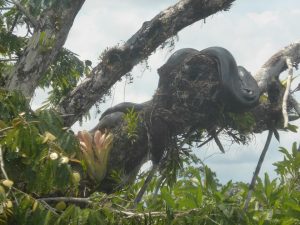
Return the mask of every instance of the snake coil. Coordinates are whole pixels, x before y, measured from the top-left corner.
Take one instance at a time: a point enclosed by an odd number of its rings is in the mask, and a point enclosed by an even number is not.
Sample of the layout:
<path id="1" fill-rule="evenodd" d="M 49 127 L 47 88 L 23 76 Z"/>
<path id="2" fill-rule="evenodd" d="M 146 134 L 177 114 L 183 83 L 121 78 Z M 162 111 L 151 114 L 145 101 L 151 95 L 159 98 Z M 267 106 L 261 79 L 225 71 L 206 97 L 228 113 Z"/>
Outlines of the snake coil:
<path id="1" fill-rule="evenodd" d="M 238 107 L 249 108 L 254 106 L 258 104 L 260 93 L 257 83 L 250 73 L 242 66 L 238 66 L 234 58 L 230 52 L 224 48 L 220 47 L 210 47 L 200 51 L 190 48 L 184 48 L 179 50 L 172 54 L 166 63 L 162 67 L 163 73 L 170 71 L 176 67 L 186 59 L 199 54 L 209 56 L 216 60 L 218 66 L 219 78 L 222 86 L 227 93 L 226 93 L 230 99 L 231 103 Z"/>
<path id="2" fill-rule="evenodd" d="M 237 66 L 235 59 L 229 51 L 221 47 L 210 47 L 200 51 L 190 48 L 184 48 L 179 50 L 172 54 L 165 64 L 159 69 L 159 72 L 168 73 L 174 69 L 186 59 L 195 55 L 201 54 L 204 55 L 209 56 L 216 60 L 218 68 L 219 78 L 222 86 L 226 92 L 231 104 L 238 108 L 249 108 L 258 104 L 260 93 L 257 83 L 248 71 L 243 66 Z M 108 109 L 102 114 L 98 128 L 116 125 L 127 111 L 133 108 L 134 110 L 139 111 L 148 103 L 137 104 L 128 102 L 124 102 Z"/>

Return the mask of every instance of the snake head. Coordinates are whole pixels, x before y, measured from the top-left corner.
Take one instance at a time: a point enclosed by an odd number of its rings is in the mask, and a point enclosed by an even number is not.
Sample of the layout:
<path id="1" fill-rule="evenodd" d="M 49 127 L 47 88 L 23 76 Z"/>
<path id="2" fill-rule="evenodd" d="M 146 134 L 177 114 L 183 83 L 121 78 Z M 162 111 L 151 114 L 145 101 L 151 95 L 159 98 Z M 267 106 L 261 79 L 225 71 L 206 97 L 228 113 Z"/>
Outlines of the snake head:
<path id="1" fill-rule="evenodd" d="M 257 104 L 259 99 L 260 95 L 259 89 L 257 83 L 253 77 L 252 76 L 250 72 L 243 67 L 242 66 L 238 66 L 238 73 L 240 80 L 240 86 L 242 94 L 242 95 L 248 103 L 249 105 L 253 105 Z"/>

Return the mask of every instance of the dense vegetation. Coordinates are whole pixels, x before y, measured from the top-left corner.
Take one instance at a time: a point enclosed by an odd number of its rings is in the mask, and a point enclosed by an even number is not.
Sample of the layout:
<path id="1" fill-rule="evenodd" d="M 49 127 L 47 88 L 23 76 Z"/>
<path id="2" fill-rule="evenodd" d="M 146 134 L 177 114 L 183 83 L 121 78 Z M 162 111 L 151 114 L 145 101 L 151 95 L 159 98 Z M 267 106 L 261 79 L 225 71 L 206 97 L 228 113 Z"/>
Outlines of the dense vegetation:
<path id="1" fill-rule="evenodd" d="M 267 173 L 262 178 L 258 178 L 253 189 L 245 182 L 221 184 L 216 176 L 193 152 L 195 142 L 202 143 L 211 138 L 206 130 L 200 129 L 189 139 L 179 135 L 173 139 L 174 144 L 169 146 L 158 171 L 142 171 L 129 182 L 123 182 L 122 171 L 114 171 L 109 175 L 111 180 L 120 186 L 106 192 L 102 192 L 101 181 L 106 171 L 106 164 L 98 165 L 94 155 L 82 154 L 90 148 L 90 153 L 95 153 L 88 145 L 88 133 L 82 133 L 82 143 L 69 127 L 65 126 L 65 118 L 71 115 L 62 115 L 57 108 L 62 101 L 76 86 L 82 77 L 91 75 L 92 68 L 90 60 L 82 61 L 72 52 L 62 47 L 64 42 L 59 39 L 60 32 L 68 22 L 63 20 L 64 12 L 71 9 L 74 2 L 79 5 L 77 11 L 84 1 L 65 1 L 49 0 L 45 1 L 29 0 L 16 1 L 0 0 L 0 165 L 1 169 L 0 184 L 0 224 L 22 225 L 83 224 L 220 224 L 258 224 L 265 225 L 270 224 L 293 225 L 300 224 L 300 151 L 295 142 L 290 149 L 280 148 L 283 160 L 275 163 L 277 178 L 272 181 Z M 11 90 L 7 82 L 15 75 L 21 77 L 16 71 L 16 64 L 23 75 L 30 77 L 22 66 L 28 52 L 35 52 L 37 56 L 50 61 L 34 88 L 50 88 L 51 92 L 45 105 L 36 111 L 31 110 L 29 96 L 25 97 L 21 90 Z M 253 131 L 256 122 L 250 113 L 239 114 L 229 113 L 224 116 L 223 125 L 232 131 L 241 133 L 232 134 L 235 142 L 245 143 Z M 167 44 L 163 41 L 178 31 L 165 29 L 166 35 L 162 38 L 158 34 L 145 45 L 145 49 L 134 62 L 144 59 L 160 44 Z M 136 112 L 132 111 L 125 113 L 124 120 L 127 124 L 126 137 L 133 142 L 138 137 Z M 119 69 L 120 63 L 112 57 L 120 49 L 116 48 L 105 52 L 103 58 L 105 69 L 109 70 L 111 65 Z M 113 134 L 104 134 L 105 142 L 99 142 L 99 149 L 108 148 L 113 140 Z M 147 179 L 150 173 L 154 173 L 140 202 L 136 200 Z M 232 1 L 223 1 L 224 5 L 214 9 L 211 13 L 221 10 L 227 10 Z M 14 32 L 17 27 L 26 30 L 25 36 Z M 48 21 L 44 15 L 54 15 L 53 20 Z M 261 101 L 268 102 L 267 95 L 263 95 Z M 36 24 L 36 18 L 42 19 L 42 24 Z M 279 139 L 277 130 L 272 127 L 275 136 Z M 76 118 L 81 118 L 86 112 L 82 111 Z M 289 125 L 289 130 L 296 131 L 296 127 Z M 58 51 L 51 59 L 52 49 Z M 283 123 L 279 117 L 275 125 Z M 39 72 L 34 71 L 39 65 L 32 68 L 34 74 Z M 103 93 L 109 93 L 109 86 Z M 62 31 L 66 36 L 69 31 Z M 180 29 L 190 24 L 184 24 Z"/>
<path id="2" fill-rule="evenodd" d="M 133 184 L 111 194 L 107 194 L 90 190 L 85 190 L 91 194 L 87 197 L 82 198 L 82 188 L 79 184 L 80 179 L 87 179 L 76 170 L 84 165 L 77 160 L 79 150 L 78 143 L 73 133 L 63 128 L 61 120 L 52 110 L 41 110 L 35 113 L 30 111 L 25 99 L 17 93 L 8 93 L 2 92 L 0 100 L 1 118 L 0 124 L 2 163 L 1 168 L 5 178 L 1 180 L 0 190 L 1 198 L 1 220 L 1 224 L 168 224 L 280 224 L 291 225 L 300 224 L 300 153 L 295 142 L 290 151 L 284 148 L 279 149 L 283 156 L 283 160 L 274 164 L 278 175 L 277 179 L 271 180 L 267 174 L 258 179 L 247 210 L 243 207 L 249 190 L 249 185 L 244 183 L 234 183 L 220 184 L 214 173 L 195 156 L 188 151 L 179 158 L 172 160 L 165 175 L 161 176 L 155 175 L 141 202 L 135 208 L 133 202 L 147 175 L 147 172 L 141 173 Z M 95 184 L 92 188 L 97 189 Z"/>

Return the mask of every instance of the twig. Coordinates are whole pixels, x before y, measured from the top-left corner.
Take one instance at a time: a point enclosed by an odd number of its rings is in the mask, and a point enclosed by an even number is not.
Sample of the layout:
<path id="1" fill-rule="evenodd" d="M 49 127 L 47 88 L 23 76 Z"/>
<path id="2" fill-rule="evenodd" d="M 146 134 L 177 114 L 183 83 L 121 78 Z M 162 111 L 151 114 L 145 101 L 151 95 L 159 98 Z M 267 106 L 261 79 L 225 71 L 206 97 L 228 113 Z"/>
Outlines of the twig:
<path id="1" fill-rule="evenodd" d="M 268 133 L 267 139 L 264 147 L 261 154 L 258 162 L 254 173 L 250 184 L 249 186 L 249 190 L 245 203 L 243 210 L 246 211 L 247 211 L 252 195 L 255 185 L 257 178 L 261 168 L 263 162 L 267 151 L 272 137 L 273 132 L 274 131 L 270 129 Z"/>
<path id="2" fill-rule="evenodd" d="M 42 200 L 36 200 L 41 203 L 45 209 L 47 209 L 53 213 L 53 214 L 58 215 L 60 214 L 58 214 L 56 209 L 52 207 L 44 201 Z"/>
<path id="3" fill-rule="evenodd" d="M 214 139 L 214 136 L 212 135 L 210 135 L 210 137 L 202 143 L 201 144 L 197 146 L 199 148 L 203 146 L 209 142 L 213 139 Z M 214 135 L 218 135 L 223 129 L 223 128 L 218 129 L 220 130 L 215 131 Z"/>
<path id="4" fill-rule="evenodd" d="M 4 167 L 6 166 L 4 166 L 4 162 L 2 148 L 0 145 L 0 163 L 1 171 L 4 176 L 6 180 L 10 180 L 9 179 Z"/>
<path id="5" fill-rule="evenodd" d="M 39 201 L 50 202 L 57 202 L 61 201 L 75 203 L 79 203 L 90 204 L 92 201 L 91 202 L 89 198 L 83 198 L 67 197 L 50 197 L 46 198 L 40 198 L 36 199 Z"/>
<path id="6" fill-rule="evenodd" d="M 9 32 L 11 35 L 13 32 L 15 27 L 16 27 L 18 20 L 21 15 L 21 13 L 17 13 L 11 26 Z"/>
<path id="7" fill-rule="evenodd" d="M 148 216 L 149 217 L 155 218 L 156 217 L 162 217 L 166 218 L 167 217 L 166 213 L 162 212 L 151 212 L 139 213 L 130 211 L 118 210 L 112 210 L 113 212 L 125 215 L 126 216 L 128 217 L 126 218 L 144 218 Z"/>
<path id="8" fill-rule="evenodd" d="M 44 201 L 39 201 L 42 204 L 44 208 L 50 210 L 53 214 L 57 215 L 59 214 L 55 211 L 57 210 L 55 209 L 48 204 Z M 12 189 L 26 196 L 35 201 L 38 201 L 38 200 L 33 197 L 30 195 L 26 193 L 21 190 L 18 189 L 14 187 L 12 187 Z"/>
<path id="9" fill-rule="evenodd" d="M 19 1 L 15 0 L 11 0 L 11 1 L 23 15 L 27 17 L 27 18 L 31 24 L 35 29 L 38 28 L 38 22 L 30 13 Z"/>
<path id="10" fill-rule="evenodd" d="M 1 171 L 4 176 L 6 180 L 9 180 L 8 176 L 5 169 L 4 161 L 3 156 L 2 147 L 0 144 L 0 163 Z M 11 191 L 13 198 L 14 198 L 17 205 L 19 205 L 18 201 L 14 193 L 12 192 Z M 12 190 L 12 187 L 10 187 L 9 190 Z"/>
<path id="11" fill-rule="evenodd" d="M 223 147 L 221 142 L 216 134 L 214 136 L 214 140 L 217 145 L 218 146 L 220 151 L 223 153 L 225 153 L 225 151 L 224 147 Z"/>
<path id="12" fill-rule="evenodd" d="M 286 88 L 283 98 L 282 106 L 282 110 L 284 121 L 284 128 L 287 128 L 288 126 L 289 118 L 288 120 L 287 106 L 287 102 L 290 90 L 291 83 L 293 75 L 293 64 L 290 58 L 288 58 L 287 57 L 286 62 L 288 69 L 288 74 Z"/>
<path id="13" fill-rule="evenodd" d="M 18 59 L 19 58 L 14 58 L 6 59 L 2 58 L 1 57 L 0 62 L 8 62 L 17 61 Z"/>
<path id="14" fill-rule="evenodd" d="M 0 8 L 0 10 L 11 10 L 13 8 L 11 7 L 4 7 Z"/>
<path id="15" fill-rule="evenodd" d="M 165 217 L 167 216 L 166 213 L 162 212 L 151 212 L 139 213 L 131 211 L 119 210 L 113 209 L 111 210 L 115 213 L 122 214 L 126 216 L 128 217 L 126 218 L 134 218 L 139 217 L 144 218 L 145 216 L 156 217 Z"/>
<path id="16" fill-rule="evenodd" d="M 4 128 L 0 130 L 0 134 L 5 132 L 6 131 L 11 130 L 9 129 L 13 129 L 13 127 L 8 127 Z"/>
<path id="17" fill-rule="evenodd" d="M 114 209 L 110 209 L 115 213 L 122 214 L 126 216 L 128 217 L 126 218 L 142 218 L 149 217 L 154 218 L 161 217 L 166 218 L 167 216 L 168 215 L 164 212 L 160 212 L 156 211 L 140 213 L 132 211 L 120 210 Z M 197 213 L 201 211 L 201 209 L 197 208 L 196 208 L 185 211 L 174 211 L 173 216 L 174 214 L 174 218 L 176 218 L 189 215 L 193 213 Z M 210 220 L 212 219 L 207 216 L 205 217 Z M 218 224 L 217 222 L 214 223 Z"/>
<path id="18" fill-rule="evenodd" d="M 220 225 L 222 225 L 208 216 L 206 215 L 205 217 L 209 220 L 215 224 Z"/>

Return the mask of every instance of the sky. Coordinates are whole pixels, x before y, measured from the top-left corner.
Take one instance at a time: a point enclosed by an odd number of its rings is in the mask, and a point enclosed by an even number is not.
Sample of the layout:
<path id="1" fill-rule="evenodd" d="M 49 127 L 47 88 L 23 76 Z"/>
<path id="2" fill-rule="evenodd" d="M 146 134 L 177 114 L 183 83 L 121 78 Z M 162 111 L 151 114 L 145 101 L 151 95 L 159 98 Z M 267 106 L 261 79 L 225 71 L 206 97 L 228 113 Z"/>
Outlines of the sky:
<path id="1" fill-rule="evenodd" d="M 300 33 L 299 29 L 300 7 L 300 0 L 254 0 L 250 1 L 242 0 L 237 0 L 228 12 L 220 12 L 208 18 L 204 21 L 200 21 L 186 28 L 179 33 L 174 49 L 167 48 L 158 50 L 150 56 L 148 62 L 137 65 L 132 72 L 134 79 L 133 84 L 127 84 L 124 79 L 113 87 L 113 96 L 100 108 L 104 109 L 124 101 L 128 101 L 140 103 L 149 100 L 154 93 L 158 82 L 158 76 L 156 70 L 165 63 L 169 56 L 177 49 L 188 47 L 200 50 L 212 46 L 221 46 L 228 49 L 234 56 L 238 64 L 242 65 L 254 74 L 256 73 L 266 60 L 283 47 L 299 39 Z M 96 65 L 100 54 L 107 48 L 123 43 L 128 39 L 141 27 L 143 22 L 151 19 L 162 10 L 178 2 L 174 0 L 129 0 L 125 1 L 113 0 L 87 0 L 74 23 L 65 46 L 79 55 L 82 60 L 89 59 Z M 254 170 L 265 141 L 267 133 L 255 135 L 250 145 L 242 146 L 234 144 L 227 140 L 221 139 L 227 152 L 222 155 L 213 143 L 203 148 L 193 150 L 216 173 L 220 181 L 224 183 L 230 180 L 250 182 Z M 273 140 L 270 147 L 260 174 L 267 172 L 273 177 L 275 176 L 273 163 L 283 158 L 278 152 L 279 145 L 290 148 L 293 142 L 299 140 L 299 135 L 280 131 L 281 143 Z M 73 128 L 76 131 L 84 129 L 90 130 L 98 121 L 99 115 L 92 109 L 91 114 L 91 120 L 85 122 L 81 125 L 75 124 Z M 43 99 L 37 97 L 32 105 L 38 106 Z M 296 80 L 295 86 L 300 82 Z"/>

